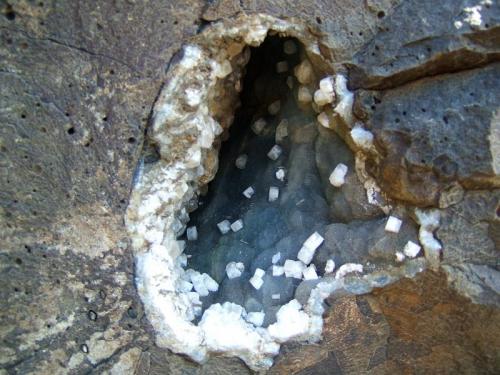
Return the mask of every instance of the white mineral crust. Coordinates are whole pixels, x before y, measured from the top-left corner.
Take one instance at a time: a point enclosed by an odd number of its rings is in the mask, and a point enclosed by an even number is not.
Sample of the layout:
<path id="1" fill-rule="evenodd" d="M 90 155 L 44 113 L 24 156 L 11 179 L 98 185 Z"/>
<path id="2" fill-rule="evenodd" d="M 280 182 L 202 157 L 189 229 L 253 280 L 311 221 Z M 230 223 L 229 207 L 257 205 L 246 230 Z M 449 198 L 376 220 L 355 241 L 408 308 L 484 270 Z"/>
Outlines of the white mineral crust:
<path id="1" fill-rule="evenodd" d="M 339 267 L 339 268 L 336 273 L 335 278 L 338 279 L 345 277 L 348 273 L 357 272 L 362 273 L 363 271 L 363 266 L 360 264 L 350 263 L 346 263 Z"/>
<path id="2" fill-rule="evenodd" d="M 247 313 L 246 320 L 250 323 L 251 323 L 257 327 L 261 327 L 264 321 L 265 315 L 266 314 L 262 311 L 260 312 L 251 312 Z"/>
<path id="3" fill-rule="evenodd" d="M 308 333 L 310 329 L 311 321 L 309 315 L 302 311 L 302 307 L 297 300 L 294 299 L 281 307 L 276 314 L 277 322 L 269 326 L 268 329 L 270 336 L 277 341 L 281 343 L 285 342 L 291 339 L 298 339 Z"/>
<path id="4" fill-rule="evenodd" d="M 281 258 L 281 253 L 279 252 L 275 254 L 272 257 L 272 264 L 276 264 Z"/>

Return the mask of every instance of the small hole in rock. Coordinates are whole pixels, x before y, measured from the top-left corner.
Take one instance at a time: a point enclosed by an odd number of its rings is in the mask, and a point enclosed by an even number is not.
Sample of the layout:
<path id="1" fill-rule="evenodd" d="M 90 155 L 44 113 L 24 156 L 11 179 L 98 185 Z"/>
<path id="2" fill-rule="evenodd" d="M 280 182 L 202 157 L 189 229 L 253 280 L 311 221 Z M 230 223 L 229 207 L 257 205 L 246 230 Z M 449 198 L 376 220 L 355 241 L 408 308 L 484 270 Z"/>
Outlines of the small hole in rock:
<path id="1" fill-rule="evenodd" d="M 74 127 L 70 127 L 67 131 L 68 134 L 73 135 L 75 133 L 75 129 Z"/>
<path id="2" fill-rule="evenodd" d="M 16 16 L 16 14 L 13 9 L 11 5 L 9 4 L 7 4 L 5 12 L 5 17 L 10 21 L 11 21 L 15 20 Z"/>
<path id="3" fill-rule="evenodd" d="M 385 17 L 385 13 L 384 11 L 380 11 L 377 13 L 377 17 L 380 19 Z"/>
<path id="4" fill-rule="evenodd" d="M 322 21 L 320 17 L 316 17 L 316 21 L 318 24 L 322 24 Z"/>
<path id="5" fill-rule="evenodd" d="M 20 258 L 16 258 L 15 260 L 16 264 L 21 265 L 23 263 L 21 259 Z"/>
<path id="6" fill-rule="evenodd" d="M 128 139 L 128 143 L 130 144 L 134 144 L 136 141 L 137 140 L 133 137 L 129 137 Z"/>

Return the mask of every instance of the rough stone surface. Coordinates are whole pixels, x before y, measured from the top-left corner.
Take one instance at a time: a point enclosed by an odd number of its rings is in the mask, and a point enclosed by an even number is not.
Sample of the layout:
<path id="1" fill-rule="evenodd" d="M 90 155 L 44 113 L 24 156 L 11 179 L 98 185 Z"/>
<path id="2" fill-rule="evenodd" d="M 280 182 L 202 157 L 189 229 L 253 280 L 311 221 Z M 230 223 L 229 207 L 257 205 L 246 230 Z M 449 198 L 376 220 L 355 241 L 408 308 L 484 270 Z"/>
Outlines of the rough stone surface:
<path id="1" fill-rule="evenodd" d="M 498 251 L 500 247 L 498 193 L 490 189 L 498 186 L 498 138 L 499 66 L 491 62 L 499 59 L 499 7 L 496 1 L 480 6 L 481 24 L 468 23 L 465 8 L 479 5 L 478 0 L 442 1 L 438 12 L 433 0 L 233 1 L 36 2 L 24 0 L 0 2 L 0 249 L 1 323 L 0 372 L 11 374 L 76 373 L 197 374 L 245 374 L 251 371 L 237 358 L 214 357 L 201 366 L 154 345 L 154 336 L 134 286 L 134 266 L 123 218 L 143 145 L 146 168 L 159 157 L 144 136 L 153 104 L 182 43 L 215 21 L 244 12 L 262 12 L 281 17 L 296 17 L 308 22 L 320 39 L 317 48 L 337 69 L 350 68 L 349 88 L 357 90 L 355 114 L 374 134 L 379 155 L 368 158 L 370 170 L 391 197 L 420 206 L 437 205 L 444 193 L 459 182 L 466 193 L 442 206 L 442 224 L 436 235 L 443 244 L 443 273 L 428 272 L 364 296 L 330 299 L 322 342 L 316 345 L 285 344 L 270 373 L 318 374 L 357 373 L 488 373 L 498 372 L 499 280 Z M 327 208 L 319 190 L 324 171 L 343 161 L 354 172 L 353 155 L 326 130 L 312 126 L 288 135 L 295 142 L 308 142 L 289 157 L 291 165 L 310 160 L 315 151 L 319 178 L 292 173 L 286 178 L 291 190 L 298 190 L 305 179 L 310 187 L 282 200 L 292 206 L 306 196 L 316 204 L 301 207 L 287 222 L 272 221 L 273 231 L 244 238 L 239 249 L 221 241 L 214 251 L 213 264 L 222 295 L 246 305 L 247 311 L 259 311 L 263 305 L 254 298 L 247 298 L 250 270 L 235 280 L 224 279 L 224 268 L 228 261 L 244 261 L 246 269 L 269 268 L 273 253 L 281 251 L 282 259 L 293 258 L 308 234 L 293 233 L 299 229 L 334 220 L 330 232 L 358 240 L 359 234 L 376 243 L 380 210 L 367 205 L 358 176 L 348 173 L 345 184 L 336 192 L 325 190 Z M 385 259 L 393 242 L 370 251 L 365 244 L 351 245 L 352 257 Z M 330 69 L 315 62 L 319 74 Z M 279 291 L 284 303 L 291 293 Z M 275 214 L 271 209 L 264 216 L 271 221 Z M 292 227 L 290 235 L 280 228 Z"/>
<path id="2" fill-rule="evenodd" d="M 407 279 L 367 296 L 345 297 L 330 301 L 331 307 L 326 317 L 321 345 L 302 346 L 295 344 L 285 344 L 269 374 L 293 373 L 298 374 L 336 374 L 349 373 L 364 374 L 411 373 L 418 369 L 423 372 L 442 373 L 495 373 L 500 359 L 497 349 L 499 342 L 496 327 L 500 322 L 499 309 L 487 308 L 476 305 L 449 289 L 444 275 L 426 271 L 415 279 Z M 478 341 L 468 339 L 474 336 Z"/>
<path id="3" fill-rule="evenodd" d="M 438 10 L 433 0 L 402 2 L 389 16 L 384 19 L 376 36 L 362 47 L 354 56 L 350 84 L 351 88 L 383 88 L 394 87 L 422 77 L 477 67 L 500 58 L 500 47 L 499 43 L 500 31 L 500 7 L 497 1 L 445 0 L 440 2 Z M 471 12 L 466 9 L 479 6 L 480 23 L 466 22 Z"/>
<path id="4" fill-rule="evenodd" d="M 500 64 L 492 64 L 484 68 L 424 79 L 395 89 L 378 92 L 358 92 L 355 105 L 357 116 L 366 119 L 367 128 L 374 132 L 376 144 L 383 158 L 374 172 L 382 188 L 393 197 L 420 206 L 437 205 L 441 192 L 445 190 L 456 181 L 470 189 L 500 187 L 499 143 L 500 135 L 497 108 L 500 97 Z"/>

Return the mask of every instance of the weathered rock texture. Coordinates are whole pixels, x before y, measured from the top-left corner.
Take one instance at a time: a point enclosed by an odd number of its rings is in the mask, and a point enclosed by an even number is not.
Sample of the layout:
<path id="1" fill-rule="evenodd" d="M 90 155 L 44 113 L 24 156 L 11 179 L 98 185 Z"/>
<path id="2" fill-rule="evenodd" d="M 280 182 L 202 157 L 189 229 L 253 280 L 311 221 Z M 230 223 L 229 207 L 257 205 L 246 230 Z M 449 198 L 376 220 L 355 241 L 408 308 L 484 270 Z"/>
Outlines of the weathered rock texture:
<path id="1" fill-rule="evenodd" d="M 350 67 L 350 87 L 357 90 L 355 114 L 374 132 L 380 157 L 369 161 L 371 171 L 392 198 L 420 206 L 436 206 L 442 202 L 442 225 L 436 235 L 443 243 L 443 268 L 447 276 L 428 272 L 413 280 L 406 280 L 368 296 L 331 301 L 323 342 L 312 347 L 291 346 L 283 350 L 271 372 L 302 374 L 341 373 L 497 373 L 500 363 L 498 353 L 499 233 L 498 173 L 499 169 L 499 71 L 499 7 L 496 1 L 318 1 L 247 1 L 50 2 L 0 1 L 0 164 L 0 284 L 2 288 L 0 363 L 2 373 L 104 373 L 174 374 L 247 373 L 245 366 L 236 359 L 213 358 L 202 367 L 154 346 L 154 338 L 135 291 L 133 262 L 123 218 L 149 115 L 164 79 L 171 58 L 183 43 L 211 21 L 234 16 L 238 12 L 263 12 L 279 17 L 297 17 L 314 26 L 323 37 L 319 49 L 327 60 Z M 346 207 L 360 215 L 376 215 L 358 207 Z"/>

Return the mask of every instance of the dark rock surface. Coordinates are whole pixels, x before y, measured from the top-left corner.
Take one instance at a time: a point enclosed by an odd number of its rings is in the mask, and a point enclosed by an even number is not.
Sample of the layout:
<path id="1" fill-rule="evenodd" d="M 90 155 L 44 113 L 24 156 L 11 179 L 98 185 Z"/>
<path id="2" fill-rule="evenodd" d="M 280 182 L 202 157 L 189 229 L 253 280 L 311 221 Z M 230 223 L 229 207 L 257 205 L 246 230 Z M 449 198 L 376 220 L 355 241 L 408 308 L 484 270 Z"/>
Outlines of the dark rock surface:
<path id="1" fill-rule="evenodd" d="M 364 88 L 382 89 L 394 87 L 423 77 L 467 69 L 487 64 L 500 58 L 500 6 L 496 1 L 452 0 L 440 1 L 438 6 L 434 0 L 423 0 L 421 1 L 405 1 L 395 8 L 390 16 L 383 21 L 376 36 L 362 47 L 353 57 L 353 67 L 350 77 L 350 85 L 353 89 Z"/>
<path id="2" fill-rule="evenodd" d="M 499 120 L 496 112 L 500 96 L 500 64 L 492 64 L 482 69 L 476 69 L 465 72 L 424 79 L 392 90 L 382 91 L 361 91 L 357 93 L 355 113 L 366 120 L 367 127 L 373 131 L 377 145 L 380 149 L 383 158 L 376 173 L 382 188 L 395 198 L 420 206 L 437 205 L 441 192 L 456 181 L 470 189 L 499 187 L 500 183 L 498 155 L 500 151 L 498 143 Z"/>
<path id="3" fill-rule="evenodd" d="M 437 205 L 440 193 L 456 180 L 467 189 L 498 187 L 498 121 L 492 114 L 498 104 L 498 67 L 490 63 L 499 57 L 498 2 L 482 6 L 480 27 L 465 24 L 458 30 L 453 23 L 468 16 L 464 9 L 478 4 L 471 1 L 358 0 L 314 1 L 135 1 L 97 2 L 0 0 L 0 250 L 1 320 L 0 373 L 13 374 L 76 373 L 197 374 L 244 374 L 250 372 L 238 359 L 217 357 L 200 366 L 156 346 L 134 286 L 133 257 L 122 220 L 152 106 L 163 82 L 169 62 L 182 43 L 210 22 L 244 11 L 305 19 L 325 37 L 318 47 L 331 62 L 352 66 L 350 87 L 388 91 L 358 91 L 356 114 L 374 130 L 378 146 L 385 150 L 384 165 L 388 173 L 377 175 L 394 197 L 420 205 Z M 404 280 L 366 296 L 334 300 L 326 316 L 324 340 L 317 345 L 286 344 L 270 373 L 318 374 L 365 373 L 496 373 L 500 365 L 498 334 L 499 318 L 498 301 L 498 232 L 498 194 L 486 191 L 466 193 L 464 201 L 443 211 L 443 225 L 436 235 L 444 244 L 445 275 L 426 272 L 413 280 Z M 343 207 L 343 218 L 373 215 L 343 203 L 342 196 L 358 197 L 359 191 L 341 191 L 338 195 L 326 193 L 330 206 Z M 302 239 L 288 237 L 274 245 L 283 252 Z M 478 304 L 460 296 L 452 287 Z M 412 118 L 404 123 L 404 112 Z M 303 223 L 300 216 L 291 223 Z"/>

